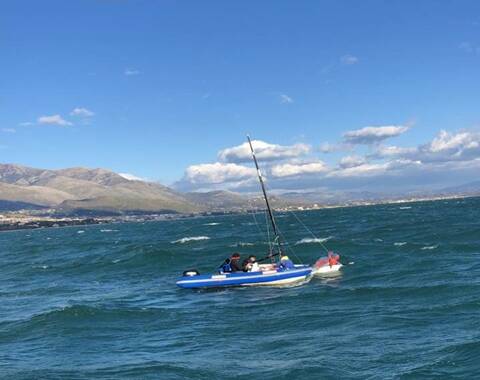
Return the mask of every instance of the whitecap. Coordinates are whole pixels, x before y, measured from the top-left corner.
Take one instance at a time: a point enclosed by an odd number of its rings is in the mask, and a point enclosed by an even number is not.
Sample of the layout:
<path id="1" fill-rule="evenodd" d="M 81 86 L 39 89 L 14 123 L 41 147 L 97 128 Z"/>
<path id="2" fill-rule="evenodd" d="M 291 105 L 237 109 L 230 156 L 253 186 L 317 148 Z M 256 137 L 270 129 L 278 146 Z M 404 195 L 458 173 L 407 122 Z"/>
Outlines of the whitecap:
<path id="1" fill-rule="evenodd" d="M 84 230 L 79 230 L 78 229 L 77 234 L 81 234 L 85 232 Z"/>
<path id="2" fill-rule="evenodd" d="M 409 206 L 403 206 L 398 208 L 401 210 L 411 209 L 413 207 Z"/>
<path id="3" fill-rule="evenodd" d="M 212 222 L 203 224 L 205 226 L 213 226 L 221 224 L 218 222 Z"/>
<path id="4" fill-rule="evenodd" d="M 207 236 L 195 236 L 193 237 L 186 237 L 173 241 L 171 241 L 172 244 L 176 244 L 178 243 L 183 244 L 191 241 L 195 241 L 208 240 L 211 238 Z"/>
<path id="5" fill-rule="evenodd" d="M 377 242 L 383 242 L 383 239 L 377 238 L 375 238 L 374 241 Z"/>
<path id="6" fill-rule="evenodd" d="M 439 246 L 437 245 L 434 245 L 430 246 L 425 246 L 420 249 L 422 250 L 432 250 L 437 248 Z"/>
<path id="7" fill-rule="evenodd" d="M 113 229 L 101 229 L 100 232 L 116 232 L 119 230 Z"/>
<path id="8" fill-rule="evenodd" d="M 296 242 L 295 245 L 305 244 L 316 243 L 323 243 L 331 239 L 332 237 L 333 236 L 329 236 L 325 238 L 304 238 Z"/>
<path id="9" fill-rule="evenodd" d="M 407 244 L 407 242 L 395 242 L 394 245 L 397 246 L 402 246 Z"/>

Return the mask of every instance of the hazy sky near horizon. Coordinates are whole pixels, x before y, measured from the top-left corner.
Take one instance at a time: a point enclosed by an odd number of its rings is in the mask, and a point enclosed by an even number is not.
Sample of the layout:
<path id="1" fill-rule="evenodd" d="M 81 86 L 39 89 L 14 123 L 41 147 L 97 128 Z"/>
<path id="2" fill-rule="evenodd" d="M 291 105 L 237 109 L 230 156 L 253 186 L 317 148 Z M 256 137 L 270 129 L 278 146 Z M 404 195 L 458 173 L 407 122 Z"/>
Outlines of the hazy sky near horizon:
<path id="1" fill-rule="evenodd" d="M 245 133 L 252 134 L 272 189 L 387 189 L 440 187 L 477 179 L 480 169 L 480 1 L 171 1 L 95 0 L 73 1 L 20 1 L 3 2 L 0 17 L 1 68 L 0 73 L 0 161 L 44 168 L 60 168 L 76 166 L 102 167 L 162 182 L 184 190 L 204 190 L 220 188 L 239 190 L 252 188 L 255 180 L 251 162 L 245 159 Z"/>

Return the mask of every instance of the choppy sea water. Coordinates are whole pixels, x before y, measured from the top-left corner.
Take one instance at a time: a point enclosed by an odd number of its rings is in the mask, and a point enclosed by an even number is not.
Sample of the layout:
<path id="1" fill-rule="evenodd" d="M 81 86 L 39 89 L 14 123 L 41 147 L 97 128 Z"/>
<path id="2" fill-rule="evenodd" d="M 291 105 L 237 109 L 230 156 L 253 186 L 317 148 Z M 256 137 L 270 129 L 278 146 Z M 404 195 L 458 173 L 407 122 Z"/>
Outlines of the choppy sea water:
<path id="1" fill-rule="evenodd" d="M 31 379 L 226 379 L 368 379 L 477 378 L 480 374 L 480 198 L 333 209 L 299 213 L 298 217 L 315 233 L 316 240 L 288 213 L 278 215 L 278 223 L 293 252 L 290 256 L 305 263 L 312 263 L 323 252 L 319 241 L 341 254 L 345 267 L 341 277 L 326 280 L 314 279 L 304 286 L 285 288 L 248 288 L 206 291 L 194 291 L 177 288 L 174 281 L 184 269 L 194 267 L 203 272 L 213 271 L 232 250 L 260 256 L 267 250 L 264 215 L 257 215 L 258 227 L 251 215 L 211 217 L 139 224 L 121 224 L 7 232 L 0 234 L 0 378 Z"/>

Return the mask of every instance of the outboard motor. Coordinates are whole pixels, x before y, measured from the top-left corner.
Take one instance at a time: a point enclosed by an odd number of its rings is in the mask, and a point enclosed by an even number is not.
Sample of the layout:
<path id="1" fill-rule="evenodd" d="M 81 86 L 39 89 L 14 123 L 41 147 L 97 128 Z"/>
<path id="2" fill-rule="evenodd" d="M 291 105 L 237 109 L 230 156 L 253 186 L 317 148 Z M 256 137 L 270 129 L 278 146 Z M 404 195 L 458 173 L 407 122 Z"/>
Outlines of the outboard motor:
<path id="1" fill-rule="evenodd" d="M 184 271 L 183 274 L 184 277 L 188 277 L 195 276 L 201 274 L 197 271 L 199 270 L 194 269 L 191 269 Z"/>

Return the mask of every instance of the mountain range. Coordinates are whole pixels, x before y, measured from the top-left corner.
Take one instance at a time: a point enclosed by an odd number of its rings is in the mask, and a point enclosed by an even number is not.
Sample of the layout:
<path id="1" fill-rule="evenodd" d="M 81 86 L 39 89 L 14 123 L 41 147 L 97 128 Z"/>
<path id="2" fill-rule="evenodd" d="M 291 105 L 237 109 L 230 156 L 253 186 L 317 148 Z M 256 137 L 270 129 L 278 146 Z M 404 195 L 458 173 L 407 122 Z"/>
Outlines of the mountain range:
<path id="1" fill-rule="evenodd" d="M 9 164 L 0 164 L 0 200 L 5 208 L 9 207 L 15 209 L 17 205 L 23 208 L 53 208 L 65 212 L 78 212 L 83 211 L 108 212 L 196 212 L 201 211 L 203 207 L 189 200 L 186 196 L 160 184 L 135 180 L 129 180 L 114 172 L 103 169 L 72 168 L 59 170 L 47 170 Z"/>
<path id="2" fill-rule="evenodd" d="M 257 195 L 253 196 L 227 191 L 221 191 L 182 193 L 157 183 L 133 179 L 105 169 L 72 168 L 56 170 L 39 169 L 13 164 L 0 164 L 0 210 L 41 209 L 54 209 L 56 213 L 71 214 L 92 214 L 193 213 L 215 211 L 236 211 L 264 207 L 263 197 Z M 344 204 L 350 202 L 362 202 L 383 201 L 387 199 L 398 199 L 401 195 L 394 195 L 360 192 L 337 192 L 316 191 L 312 192 L 289 192 L 269 197 L 274 208 L 309 206 L 316 204 L 325 205 Z M 480 180 L 467 184 L 432 192 L 403 194 L 404 197 L 414 197 L 418 198 L 439 195 L 480 195 Z"/>

